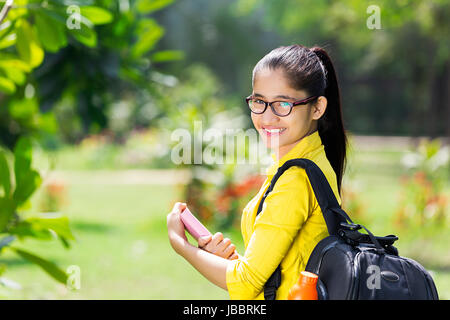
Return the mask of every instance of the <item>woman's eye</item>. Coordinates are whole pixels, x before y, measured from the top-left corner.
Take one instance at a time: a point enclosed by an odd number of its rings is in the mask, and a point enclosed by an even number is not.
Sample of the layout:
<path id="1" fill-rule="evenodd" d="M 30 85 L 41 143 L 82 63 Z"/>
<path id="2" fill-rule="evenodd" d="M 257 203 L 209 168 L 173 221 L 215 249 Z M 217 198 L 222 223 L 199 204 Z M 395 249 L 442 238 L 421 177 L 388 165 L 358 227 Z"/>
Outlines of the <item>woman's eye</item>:
<path id="1" fill-rule="evenodd" d="M 264 102 L 262 100 L 256 99 L 252 101 L 255 103 L 258 104 L 264 104 Z"/>
<path id="2" fill-rule="evenodd" d="M 284 108 L 289 108 L 290 107 L 290 103 L 286 102 L 280 102 L 280 106 Z"/>

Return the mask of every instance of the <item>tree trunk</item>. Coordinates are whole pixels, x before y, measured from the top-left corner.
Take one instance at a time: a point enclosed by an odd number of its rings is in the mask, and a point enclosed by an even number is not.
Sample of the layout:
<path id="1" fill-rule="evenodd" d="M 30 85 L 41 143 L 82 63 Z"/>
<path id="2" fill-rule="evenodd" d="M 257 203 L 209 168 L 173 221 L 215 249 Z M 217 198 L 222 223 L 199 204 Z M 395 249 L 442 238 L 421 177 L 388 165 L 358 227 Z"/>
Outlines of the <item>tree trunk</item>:
<path id="1" fill-rule="evenodd" d="M 427 116 L 428 121 L 427 126 L 427 133 L 430 137 L 435 138 L 441 136 L 446 136 L 447 143 L 450 136 L 450 103 L 449 99 L 450 73 L 448 60 L 444 65 L 445 66 L 438 69 L 434 74 L 431 81 L 429 108 L 429 112 Z"/>

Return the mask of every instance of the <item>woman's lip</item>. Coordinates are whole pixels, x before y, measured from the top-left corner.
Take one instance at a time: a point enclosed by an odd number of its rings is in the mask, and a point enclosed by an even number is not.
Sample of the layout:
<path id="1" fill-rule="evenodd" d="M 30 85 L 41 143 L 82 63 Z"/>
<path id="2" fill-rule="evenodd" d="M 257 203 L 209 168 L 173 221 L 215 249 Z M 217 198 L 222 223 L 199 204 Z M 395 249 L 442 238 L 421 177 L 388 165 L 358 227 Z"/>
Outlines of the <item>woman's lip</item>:
<path id="1" fill-rule="evenodd" d="M 282 127 L 270 126 L 262 126 L 262 129 L 286 129 Z"/>

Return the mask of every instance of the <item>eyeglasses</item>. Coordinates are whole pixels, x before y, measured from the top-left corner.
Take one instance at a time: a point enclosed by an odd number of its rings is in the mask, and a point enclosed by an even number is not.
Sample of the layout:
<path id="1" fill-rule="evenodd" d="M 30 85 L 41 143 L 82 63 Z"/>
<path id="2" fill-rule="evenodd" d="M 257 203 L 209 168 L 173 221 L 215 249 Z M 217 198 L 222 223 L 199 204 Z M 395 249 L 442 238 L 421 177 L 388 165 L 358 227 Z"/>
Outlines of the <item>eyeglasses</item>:
<path id="1" fill-rule="evenodd" d="M 266 110 L 269 105 L 273 113 L 278 116 L 283 117 L 287 116 L 291 113 L 293 106 L 304 105 L 319 97 L 317 96 L 312 96 L 305 99 L 294 102 L 280 101 L 267 102 L 252 96 L 250 96 L 245 99 L 247 104 L 252 112 L 256 114 L 263 114 Z"/>

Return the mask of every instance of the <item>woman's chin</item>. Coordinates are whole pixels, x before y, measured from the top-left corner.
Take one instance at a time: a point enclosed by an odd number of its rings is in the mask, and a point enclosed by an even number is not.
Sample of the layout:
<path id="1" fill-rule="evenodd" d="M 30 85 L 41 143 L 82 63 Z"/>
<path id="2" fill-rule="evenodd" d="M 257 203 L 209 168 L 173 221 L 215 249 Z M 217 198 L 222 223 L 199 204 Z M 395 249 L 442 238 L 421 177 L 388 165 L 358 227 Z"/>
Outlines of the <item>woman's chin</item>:
<path id="1" fill-rule="evenodd" d="M 280 141 L 281 142 L 279 137 L 267 137 L 263 136 L 262 138 L 265 145 L 268 149 L 277 149 L 281 145 Z"/>

